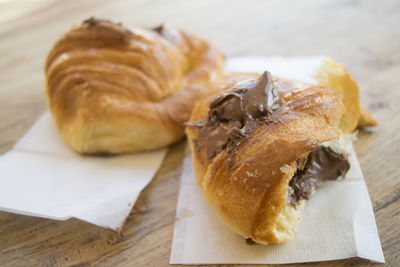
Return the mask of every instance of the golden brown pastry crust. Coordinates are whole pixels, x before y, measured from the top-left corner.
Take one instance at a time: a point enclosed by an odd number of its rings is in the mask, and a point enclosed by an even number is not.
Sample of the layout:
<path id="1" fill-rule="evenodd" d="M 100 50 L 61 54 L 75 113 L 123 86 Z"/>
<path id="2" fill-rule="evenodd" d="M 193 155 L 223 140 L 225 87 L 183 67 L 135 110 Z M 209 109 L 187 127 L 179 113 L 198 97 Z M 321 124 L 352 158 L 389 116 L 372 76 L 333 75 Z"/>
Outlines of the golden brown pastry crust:
<path id="1" fill-rule="evenodd" d="M 187 121 L 194 103 L 213 83 L 219 80 L 223 73 L 223 57 L 217 49 L 203 39 L 169 26 L 160 27 L 154 30 L 133 29 L 129 30 L 117 24 L 102 20 L 90 19 L 65 34 L 55 44 L 49 54 L 46 63 L 46 91 L 49 106 L 58 127 L 64 138 L 75 151 L 82 153 L 125 153 L 153 149 L 165 146 L 182 138 L 184 134 L 183 122 Z"/>
<path id="2" fill-rule="evenodd" d="M 359 102 L 359 89 L 355 80 L 347 70 L 341 65 L 330 58 L 324 56 L 321 66 L 317 69 L 314 77 L 319 84 L 340 92 L 343 94 L 343 100 L 345 108 L 344 114 L 341 119 L 339 127 L 344 133 L 350 133 L 354 131 L 356 127 L 376 126 L 378 123 L 373 117 L 371 113 L 361 106 Z"/>
<path id="3" fill-rule="evenodd" d="M 251 238 L 256 242 L 263 244 L 272 243 L 277 243 L 291 240 L 294 236 L 289 237 L 279 234 L 285 229 L 277 229 L 277 219 L 285 206 L 288 184 L 296 169 L 296 160 L 302 157 L 319 144 L 339 137 L 338 125 L 344 109 L 341 93 L 322 86 L 311 85 L 289 80 L 274 78 L 274 84 L 285 104 L 271 115 L 272 123 L 260 126 L 243 144 L 238 147 L 234 160 L 233 167 L 228 167 L 228 155 L 224 150 L 209 162 L 206 156 L 206 147 L 198 147 L 194 143 L 199 130 L 195 127 L 187 127 L 186 131 L 191 149 L 197 180 L 203 191 L 204 197 L 211 206 L 216 210 L 220 217 L 231 229 L 245 238 Z M 259 77 L 257 74 L 232 74 L 223 81 L 222 85 L 200 100 L 193 110 L 190 121 L 198 121 L 206 116 L 210 102 L 222 91 L 228 89 L 234 80 Z"/>
<path id="4" fill-rule="evenodd" d="M 375 119 L 370 112 L 361 106 L 360 107 L 360 118 L 357 126 L 360 128 L 364 127 L 377 126 L 378 124 L 378 123 Z"/>

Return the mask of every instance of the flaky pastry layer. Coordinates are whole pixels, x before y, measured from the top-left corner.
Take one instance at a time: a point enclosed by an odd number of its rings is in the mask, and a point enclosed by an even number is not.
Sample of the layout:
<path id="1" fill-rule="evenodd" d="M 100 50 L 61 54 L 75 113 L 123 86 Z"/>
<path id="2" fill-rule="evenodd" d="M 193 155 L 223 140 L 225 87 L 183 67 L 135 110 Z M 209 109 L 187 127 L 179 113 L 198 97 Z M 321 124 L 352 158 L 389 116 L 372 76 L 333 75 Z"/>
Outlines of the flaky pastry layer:
<path id="1" fill-rule="evenodd" d="M 206 147 L 198 147 L 195 143 L 198 132 L 197 127 L 187 127 L 186 131 L 192 151 L 193 160 L 198 183 L 203 191 L 204 197 L 207 201 L 217 212 L 220 218 L 235 232 L 246 238 L 250 238 L 259 244 L 278 243 L 293 240 L 295 236 L 295 229 L 301 214 L 287 205 L 288 185 L 296 170 L 296 161 L 324 142 L 337 139 L 340 133 L 338 126 L 344 110 L 341 93 L 322 86 L 308 84 L 274 77 L 274 84 L 283 102 L 282 106 L 273 112 L 270 118 L 271 122 L 260 126 L 237 150 L 234 157 L 233 166 L 229 166 L 229 158 L 225 150 L 209 161 L 206 155 Z M 200 100 L 193 110 L 190 121 L 199 121 L 207 115 L 209 104 L 221 92 L 225 90 L 238 79 L 257 78 L 258 74 L 232 74 L 226 78 L 214 92 Z"/>
<path id="2" fill-rule="evenodd" d="M 195 101 L 223 75 L 223 56 L 218 50 L 206 41 L 198 37 L 167 25 L 152 30 L 138 29 L 129 30 L 118 24 L 93 18 L 85 21 L 62 36 L 55 44 L 49 54 L 46 63 L 46 91 L 49 107 L 55 119 L 57 126 L 65 140 L 75 151 L 88 154 L 99 153 L 125 153 L 160 148 L 176 141 L 184 136 L 184 128 L 183 123 L 188 120 Z"/>

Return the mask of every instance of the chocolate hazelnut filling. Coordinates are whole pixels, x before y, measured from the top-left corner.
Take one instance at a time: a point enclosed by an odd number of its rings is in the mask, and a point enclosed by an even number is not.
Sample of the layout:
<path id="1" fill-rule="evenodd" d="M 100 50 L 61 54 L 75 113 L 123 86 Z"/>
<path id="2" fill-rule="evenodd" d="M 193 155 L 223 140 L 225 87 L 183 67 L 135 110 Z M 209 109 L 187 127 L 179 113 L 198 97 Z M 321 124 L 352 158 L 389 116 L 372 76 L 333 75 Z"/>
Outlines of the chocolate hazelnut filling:
<path id="1" fill-rule="evenodd" d="M 200 121 L 187 123 L 188 126 L 199 127 L 198 139 L 194 140 L 196 149 L 206 146 L 207 156 L 208 160 L 212 160 L 217 155 L 224 149 L 228 152 L 229 158 L 229 162 L 232 163 L 236 148 L 241 145 L 250 134 L 255 131 L 260 124 L 267 123 L 270 114 L 280 106 L 280 99 L 278 94 L 274 87 L 270 73 L 266 70 L 259 78 L 236 83 L 234 87 L 218 96 L 210 105 L 208 114 L 205 119 Z"/>
<path id="2" fill-rule="evenodd" d="M 237 149 L 246 139 L 250 135 L 262 124 L 269 123 L 271 114 L 280 107 L 281 101 L 277 92 L 274 87 L 270 73 L 266 70 L 259 78 L 236 83 L 233 88 L 221 94 L 212 101 L 209 107 L 209 111 L 207 117 L 200 121 L 187 123 L 188 127 L 199 127 L 198 137 L 194 142 L 196 151 L 202 147 L 206 147 L 207 155 L 207 159 L 211 160 L 222 151 L 224 150 L 228 153 L 229 165 L 231 167 Z M 329 180 L 335 180 L 341 176 L 344 177 L 350 167 L 348 160 L 346 155 L 338 153 L 327 147 L 321 146 L 314 150 L 306 157 L 299 159 L 297 163 L 298 167 L 297 171 L 289 183 L 288 194 L 288 199 L 293 206 L 297 205 L 301 199 L 309 199 L 315 186 L 320 183 Z"/>
<path id="3" fill-rule="evenodd" d="M 290 181 L 289 184 L 288 195 L 288 199 L 293 206 L 297 205 L 299 201 L 304 199 L 309 200 L 315 186 L 323 182 L 330 180 L 335 180 L 340 177 L 344 177 L 350 167 L 350 164 L 345 154 L 338 153 L 328 147 L 320 146 L 309 154 L 307 158 L 298 160 L 298 170 Z"/>

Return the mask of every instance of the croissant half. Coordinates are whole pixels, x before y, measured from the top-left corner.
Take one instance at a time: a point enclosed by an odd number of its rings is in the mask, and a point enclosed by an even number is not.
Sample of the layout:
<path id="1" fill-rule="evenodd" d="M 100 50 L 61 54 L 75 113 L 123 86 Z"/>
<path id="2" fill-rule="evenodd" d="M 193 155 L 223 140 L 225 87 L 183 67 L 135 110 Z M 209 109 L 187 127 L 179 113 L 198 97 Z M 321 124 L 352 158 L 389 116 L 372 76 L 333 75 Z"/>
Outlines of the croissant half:
<path id="1" fill-rule="evenodd" d="M 195 100 L 201 96 L 207 88 L 220 79 L 223 73 L 223 56 L 216 48 L 201 38 L 166 25 L 151 30 L 139 29 L 128 30 L 121 25 L 108 21 L 91 18 L 63 35 L 55 44 L 49 54 L 46 63 L 46 91 L 49 107 L 55 119 L 57 126 L 65 140 L 75 151 L 88 154 L 97 153 L 125 153 L 153 149 L 165 146 L 182 138 L 184 134 L 183 122 L 187 121 Z"/>
<path id="2" fill-rule="evenodd" d="M 355 128 L 360 117 L 360 110 L 346 115 L 348 98 L 357 95 L 356 104 L 358 108 L 358 88 L 353 80 L 348 80 L 351 76 L 340 80 L 337 72 L 329 74 L 325 78 L 335 85 L 335 89 L 276 77 L 272 78 L 267 72 L 263 74 L 237 73 L 226 76 L 220 85 L 199 100 L 193 111 L 186 130 L 192 155 L 197 181 L 207 202 L 212 206 L 224 223 L 241 236 L 261 244 L 286 242 L 295 239 L 297 225 L 301 219 L 301 212 L 305 202 L 311 195 L 318 181 L 316 173 L 325 168 L 321 180 L 333 180 L 345 175 L 350 166 L 346 158 L 346 153 L 340 146 L 341 133 L 351 131 Z M 250 91 L 263 88 L 264 96 Z M 357 92 L 344 92 L 341 90 L 357 90 Z M 264 97 L 264 104 L 259 100 Z M 238 113 L 233 110 L 243 110 Z M 329 167 L 322 166 L 329 163 Z M 346 81 L 347 87 L 342 83 Z"/>

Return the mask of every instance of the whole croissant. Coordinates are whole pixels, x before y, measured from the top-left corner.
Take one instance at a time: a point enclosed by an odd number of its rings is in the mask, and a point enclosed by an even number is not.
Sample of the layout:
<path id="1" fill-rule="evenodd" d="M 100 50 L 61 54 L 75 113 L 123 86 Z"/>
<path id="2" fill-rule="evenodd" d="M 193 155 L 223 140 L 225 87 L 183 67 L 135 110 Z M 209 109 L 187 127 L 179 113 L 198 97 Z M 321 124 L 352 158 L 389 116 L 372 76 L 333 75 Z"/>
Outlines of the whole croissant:
<path id="1" fill-rule="evenodd" d="M 121 153 L 148 150 L 162 147 L 181 139 L 184 134 L 183 122 L 187 121 L 195 101 L 223 75 L 223 56 L 219 51 L 205 40 L 167 25 L 152 30 L 136 29 L 130 30 L 112 22 L 91 18 L 65 34 L 54 45 L 48 56 L 45 69 L 47 78 L 46 89 L 49 107 L 55 119 L 57 126 L 65 140 L 75 151 L 86 154 L 99 153 Z"/>

